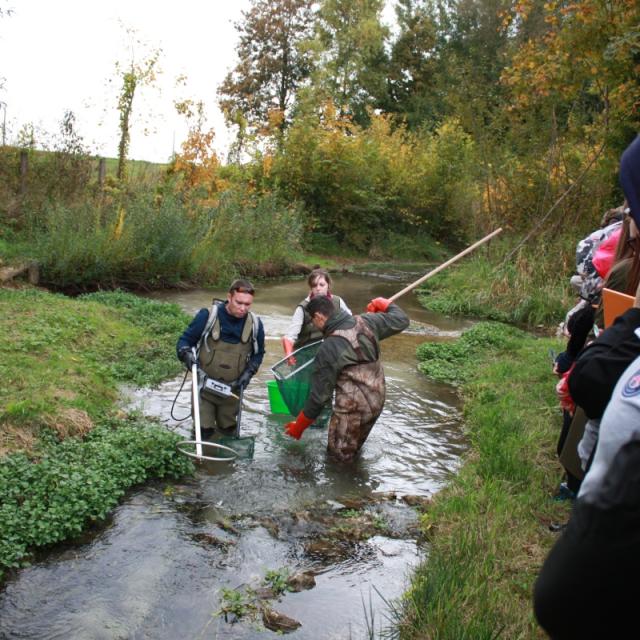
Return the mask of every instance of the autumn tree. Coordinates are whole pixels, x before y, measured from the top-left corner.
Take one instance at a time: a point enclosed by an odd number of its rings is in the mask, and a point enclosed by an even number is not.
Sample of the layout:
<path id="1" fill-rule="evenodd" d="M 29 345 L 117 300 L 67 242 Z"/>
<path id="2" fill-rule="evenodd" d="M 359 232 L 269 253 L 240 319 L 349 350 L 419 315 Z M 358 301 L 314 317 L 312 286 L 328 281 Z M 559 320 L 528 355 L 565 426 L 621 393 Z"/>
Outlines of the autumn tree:
<path id="1" fill-rule="evenodd" d="M 545 26 L 544 32 L 522 43 L 502 77 L 503 82 L 512 92 L 513 101 L 510 109 L 517 117 L 543 109 L 554 115 L 557 126 L 566 131 L 571 129 L 580 137 L 597 128 L 596 138 L 602 140 L 612 137 L 618 153 L 640 127 L 639 105 L 640 101 L 640 74 L 638 25 L 640 21 L 640 5 L 634 0 L 607 1 L 603 0 L 586 0 L 579 2 L 553 0 L 544 4 L 543 14 Z M 535 14 L 536 4 L 533 0 L 525 0 L 516 5 L 510 15 L 505 18 L 527 25 Z"/>
<path id="2" fill-rule="evenodd" d="M 386 91 L 387 56 L 385 50 L 385 43 L 390 31 L 381 23 L 381 14 L 384 7 L 384 0 L 322 0 L 318 14 L 317 39 L 319 46 L 319 66 L 314 81 L 315 86 L 331 98 L 338 107 L 340 116 L 349 116 L 358 124 L 366 125 L 369 119 L 368 110 L 382 105 L 385 101 Z"/>
<path id="3" fill-rule="evenodd" d="M 268 125 L 271 111 L 278 111 L 281 132 L 286 128 L 298 88 L 309 77 L 312 66 L 312 54 L 307 44 L 312 35 L 313 21 L 312 0 L 252 0 L 251 8 L 243 13 L 243 20 L 235 25 L 240 37 L 237 49 L 238 63 L 218 88 L 219 104 L 230 124 L 244 123 L 243 136 L 247 128 L 255 132 Z"/>
<path id="4" fill-rule="evenodd" d="M 215 137 L 214 129 L 207 127 L 203 103 L 190 100 L 184 100 L 175 103 L 176 111 L 186 119 L 189 127 L 187 138 L 181 145 L 181 152 L 174 157 L 169 170 L 170 174 L 179 176 L 181 190 L 186 198 L 195 197 L 199 206 L 213 207 L 218 204 L 217 196 L 220 191 L 224 189 L 225 183 L 220 177 L 219 172 L 220 164 L 213 145 Z"/>

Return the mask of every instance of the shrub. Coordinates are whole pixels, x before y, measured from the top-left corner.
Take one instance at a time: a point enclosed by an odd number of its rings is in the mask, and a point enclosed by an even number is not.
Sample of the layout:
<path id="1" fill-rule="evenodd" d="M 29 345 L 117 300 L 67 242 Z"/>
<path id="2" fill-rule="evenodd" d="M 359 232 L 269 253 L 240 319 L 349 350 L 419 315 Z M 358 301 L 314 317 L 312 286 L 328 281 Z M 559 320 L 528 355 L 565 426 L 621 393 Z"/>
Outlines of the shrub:
<path id="1" fill-rule="evenodd" d="M 45 208 L 41 220 L 37 215 L 33 221 L 33 235 L 37 256 L 41 264 L 44 282 L 53 282 L 59 287 L 96 288 L 100 286 L 113 286 L 118 283 L 130 285 L 172 283 L 191 275 L 191 254 L 195 241 L 197 224 L 184 214 L 179 201 L 170 195 L 156 198 L 153 191 L 146 190 L 132 194 L 128 198 L 109 201 L 103 204 L 86 201 L 76 206 L 50 205 Z"/>
<path id="2" fill-rule="evenodd" d="M 230 280 L 236 275 L 250 275 L 263 269 L 266 262 L 278 267 L 286 266 L 300 250 L 301 233 L 300 210 L 298 206 L 286 206 L 273 194 L 254 196 L 233 190 L 225 193 L 216 208 L 211 211 L 209 229 L 197 245 L 194 254 L 194 267 L 199 275 L 207 280 L 215 282 Z"/>

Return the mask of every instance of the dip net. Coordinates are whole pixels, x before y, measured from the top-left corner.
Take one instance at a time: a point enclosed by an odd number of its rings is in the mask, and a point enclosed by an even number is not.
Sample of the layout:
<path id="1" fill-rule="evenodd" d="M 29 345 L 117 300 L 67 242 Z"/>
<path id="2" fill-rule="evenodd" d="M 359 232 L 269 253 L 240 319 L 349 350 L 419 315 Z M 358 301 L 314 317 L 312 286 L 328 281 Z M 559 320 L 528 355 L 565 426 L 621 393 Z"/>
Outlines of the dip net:
<path id="1" fill-rule="evenodd" d="M 315 356 L 322 342 L 321 340 L 301 347 L 288 356 L 277 362 L 271 369 L 274 375 L 281 396 L 291 415 L 296 417 L 303 408 L 311 390 L 311 380 L 313 373 Z M 324 408 L 312 426 L 325 427 L 328 423 L 331 413 L 331 401 Z"/>

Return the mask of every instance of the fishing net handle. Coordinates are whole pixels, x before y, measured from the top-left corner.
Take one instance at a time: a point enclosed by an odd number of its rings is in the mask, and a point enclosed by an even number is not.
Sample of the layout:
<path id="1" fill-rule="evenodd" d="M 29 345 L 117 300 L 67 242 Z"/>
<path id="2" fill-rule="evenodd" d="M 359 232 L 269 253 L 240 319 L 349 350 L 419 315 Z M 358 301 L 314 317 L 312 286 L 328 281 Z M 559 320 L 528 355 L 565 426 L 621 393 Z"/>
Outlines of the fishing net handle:
<path id="1" fill-rule="evenodd" d="M 479 240 L 448 260 L 426 274 L 389 298 L 388 297 L 389 302 L 393 302 L 419 285 L 448 266 L 472 251 L 495 236 L 502 232 L 502 228 L 498 228 L 483 238 Z"/>

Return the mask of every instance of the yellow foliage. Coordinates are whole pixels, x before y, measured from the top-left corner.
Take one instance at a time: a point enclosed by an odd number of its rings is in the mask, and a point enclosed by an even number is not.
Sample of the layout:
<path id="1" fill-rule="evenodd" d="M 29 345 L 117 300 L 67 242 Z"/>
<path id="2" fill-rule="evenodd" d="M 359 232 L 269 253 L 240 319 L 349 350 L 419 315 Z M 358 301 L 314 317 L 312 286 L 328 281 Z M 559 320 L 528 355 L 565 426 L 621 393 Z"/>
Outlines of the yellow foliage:
<path id="1" fill-rule="evenodd" d="M 115 227 L 113 236 L 115 240 L 119 240 L 122 234 L 124 223 L 126 213 L 124 207 L 120 207 L 118 221 Z"/>
<path id="2" fill-rule="evenodd" d="M 269 177 L 271 175 L 271 171 L 273 166 L 273 162 L 274 158 L 271 154 L 265 154 L 262 159 L 262 167 L 263 173 L 265 177 Z"/>
<path id="3" fill-rule="evenodd" d="M 172 168 L 173 172 L 181 176 L 183 190 L 187 192 L 197 192 L 205 194 L 198 197 L 199 203 L 204 206 L 216 206 L 218 202 L 217 194 L 226 188 L 226 182 L 218 176 L 220 164 L 213 146 L 215 134 L 214 130 L 203 131 L 199 127 L 191 129 L 186 140 L 182 145 L 182 153 L 176 156 Z"/>

